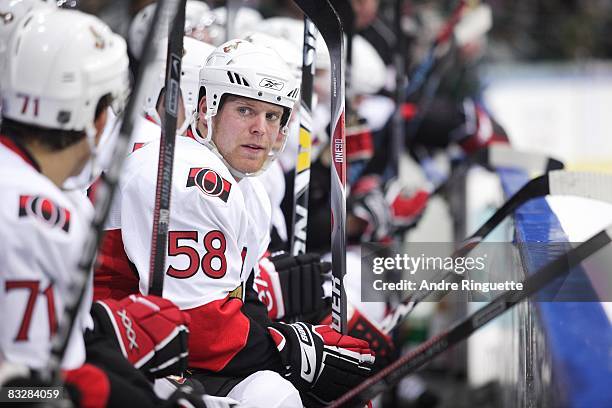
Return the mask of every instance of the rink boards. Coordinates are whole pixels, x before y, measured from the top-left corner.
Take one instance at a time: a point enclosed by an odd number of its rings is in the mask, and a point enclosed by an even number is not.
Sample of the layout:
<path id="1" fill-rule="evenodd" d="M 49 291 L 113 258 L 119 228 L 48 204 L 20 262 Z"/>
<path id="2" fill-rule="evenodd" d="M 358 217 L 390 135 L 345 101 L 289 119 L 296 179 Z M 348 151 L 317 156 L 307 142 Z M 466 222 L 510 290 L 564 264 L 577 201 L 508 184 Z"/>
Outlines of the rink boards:
<path id="1" fill-rule="evenodd" d="M 612 324 L 602 305 L 601 300 L 589 276 L 589 263 L 585 262 L 581 267 L 574 269 L 566 279 L 555 282 L 547 288 L 546 301 L 535 301 L 521 305 L 483 332 L 483 336 L 470 342 L 469 372 L 472 382 L 477 384 L 496 379 L 502 386 L 504 407 L 612 407 Z M 530 201 L 517 210 L 511 222 L 506 223 L 498 233 L 513 241 L 515 250 L 505 255 L 505 265 L 498 266 L 519 278 L 522 273 L 532 273 L 567 250 L 571 244 L 559 220 L 545 198 Z M 529 180 L 529 175 L 511 168 L 497 171 L 506 199 Z M 525 245 L 524 243 L 542 243 Z"/>

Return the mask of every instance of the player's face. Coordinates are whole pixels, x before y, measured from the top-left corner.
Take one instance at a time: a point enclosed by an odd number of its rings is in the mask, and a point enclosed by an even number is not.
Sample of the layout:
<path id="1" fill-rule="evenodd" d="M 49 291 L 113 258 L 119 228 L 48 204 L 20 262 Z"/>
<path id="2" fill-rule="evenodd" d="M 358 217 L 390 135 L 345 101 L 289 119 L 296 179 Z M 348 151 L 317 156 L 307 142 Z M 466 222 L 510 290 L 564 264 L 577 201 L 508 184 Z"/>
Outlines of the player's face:
<path id="1" fill-rule="evenodd" d="M 280 134 L 280 123 L 283 112 L 283 108 L 277 105 L 248 98 L 233 96 L 229 95 L 226 99 L 222 107 L 214 117 L 212 139 L 215 145 L 228 164 L 237 170 L 246 173 L 253 173 L 260 170 L 264 164 L 270 151 L 279 138 Z"/>

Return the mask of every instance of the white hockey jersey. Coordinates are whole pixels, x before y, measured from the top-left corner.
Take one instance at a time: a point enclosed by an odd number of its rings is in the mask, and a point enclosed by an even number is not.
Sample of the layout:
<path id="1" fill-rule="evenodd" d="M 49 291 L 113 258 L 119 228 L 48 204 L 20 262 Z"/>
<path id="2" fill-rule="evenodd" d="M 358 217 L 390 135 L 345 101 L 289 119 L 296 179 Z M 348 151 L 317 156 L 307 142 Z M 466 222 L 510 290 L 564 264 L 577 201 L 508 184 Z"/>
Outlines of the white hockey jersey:
<path id="1" fill-rule="evenodd" d="M 222 161 L 206 147 L 190 137 L 177 137 L 176 141 L 172 183 L 171 205 L 163 296 L 191 314 L 190 357 L 192 366 L 218 371 L 224 368 L 244 347 L 250 335 L 251 323 L 240 311 L 244 294 L 244 284 L 269 244 L 271 206 L 267 195 L 260 182 L 253 178 L 245 178 L 237 182 Z M 137 274 L 140 293 L 148 294 L 150 254 L 159 147 L 159 141 L 152 141 L 128 156 L 110 217 L 106 223 L 107 235 L 102 251 L 108 264 L 132 264 L 130 268 L 123 268 L 124 274 Z M 112 284 L 129 278 L 102 276 L 122 272 L 102 265 L 96 272 L 96 292 L 103 293 L 105 289 L 98 286 Z M 105 293 L 121 293 L 115 289 Z M 121 245 L 126 253 L 120 254 Z"/>
<path id="2" fill-rule="evenodd" d="M 7 360 L 39 369 L 47 365 L 50 351 L 51 339 L 58 326 L 58 320 L 62 318 L 67 289 L 77 270 L 77 263 L 83 249 L 84 239 L 93 213 L 91 203 L 82 192 L 65 193 L 39 172 L 33 159 L 8 138 L 0 136 L 0 188 L 2 192 L 0 208 L 0 319 L 2 326 L 0 333 L 0 351 Z M 91 305 L 91 281 L 83 305 L 71 337 L 62 366 L 67 369 L 77 368 L 85 361 L 85 351 L 83 336 L 84 328 L 94 326 L 89 313 Z"/>
<path id="3" fill-rule="evenodd" d="M 246 178 L 237 183 L 220 159 L 208 149 L 193 139 L 179 136 L 176 140 L 168 240 L 167 274 L 164 281 L 164 295 L 182 308 L 192 308 L 226 296 L 244 281 L 267 248 L 270 222 L 270 202 L 260 183 L 253 179 Z M 152 228 L 152 218 L 156 185 L 159 141 L 152 141 L 129 156 L 124 169 L 126 176 L 120 180 L 120 213 L 108 222 L 108 229 L 121 228 L 123 242 L 128 256 L 139 272 L 140 292 L 147 294 L 149 282 L 149 264 Z"/>

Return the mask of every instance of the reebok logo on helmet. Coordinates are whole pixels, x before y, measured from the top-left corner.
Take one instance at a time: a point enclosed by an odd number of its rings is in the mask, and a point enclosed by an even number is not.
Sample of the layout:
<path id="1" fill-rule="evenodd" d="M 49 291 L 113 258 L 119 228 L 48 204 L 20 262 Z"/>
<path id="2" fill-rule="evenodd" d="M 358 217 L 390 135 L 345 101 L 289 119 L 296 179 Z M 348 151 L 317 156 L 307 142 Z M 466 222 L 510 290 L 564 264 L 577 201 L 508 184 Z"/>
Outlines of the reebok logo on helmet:
<path id="1" fill-rule="evenodd" d="M 260 81 L 259 86 L 261 87 L 271 89 L 278 91 L 282 90 L 284 86 L 284 82 L 277 81 L 269 78 L 264 78 Z"/>

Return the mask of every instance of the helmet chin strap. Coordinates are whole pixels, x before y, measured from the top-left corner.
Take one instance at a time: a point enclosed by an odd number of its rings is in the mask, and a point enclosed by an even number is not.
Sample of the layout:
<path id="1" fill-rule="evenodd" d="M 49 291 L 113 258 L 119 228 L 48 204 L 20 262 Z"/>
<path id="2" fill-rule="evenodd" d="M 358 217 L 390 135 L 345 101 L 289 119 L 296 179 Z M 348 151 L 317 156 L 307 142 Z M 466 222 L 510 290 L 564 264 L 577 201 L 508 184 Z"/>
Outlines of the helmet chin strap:
<path id="1" fill-rule="evenodd" d="M 197 120 L 197 115 L 194 111 L 190 116 L 186 116 L 184 121 L 181 126 L 177 128 L 177 135 L 184 135 L 187 130 L 191 125 L 193 122 Z"/>
<path id="2" fill-rule="evenodd" d="M 179 126 L 177 123 L 176 136 L 183 136 L 192 123 L 192 122 L 197 121 L 197 113 L 195 112 L 189 116 L 186 116 L 184 122 Z M 162 126 L 162 120 L 158 113 L 156 109 L 148 109 L 144 113 L 154 120 L 155 124 L 161 127 Z"/>

